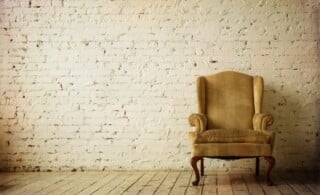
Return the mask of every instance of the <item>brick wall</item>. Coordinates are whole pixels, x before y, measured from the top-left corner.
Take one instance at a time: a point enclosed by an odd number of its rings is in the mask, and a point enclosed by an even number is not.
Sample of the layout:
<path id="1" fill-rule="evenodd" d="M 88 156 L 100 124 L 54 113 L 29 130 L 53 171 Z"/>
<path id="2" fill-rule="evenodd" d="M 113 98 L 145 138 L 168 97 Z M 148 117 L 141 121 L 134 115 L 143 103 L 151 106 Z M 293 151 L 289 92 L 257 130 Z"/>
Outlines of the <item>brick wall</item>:
<path id="1" fill-rule="evenodd" d="M 283 0 L 240 1 L 222 0 L 188 0 L 166 1 L 138 0 L 132 1 L 108 0 L 0 0 L 0 169 L 5 170 L 32 170 L 149 169 L 189 169 L 190 147 L 186 133 L 191 130 L 186 120 L 189 114 L 196 111 L 195 77 L 225 70 L 232 70 L 264 76 L 265 82 L 264 111 L 274 115 L 276 121 L 272 127 L 277 133 L 274 153 L 277 159 L 278 169 L 316 168 L 320 148 L 319 127 L 320 118 L 319 63 L 319 6 L 317 1 Z M 253 159 L 232 162 L 212 160 L 205 162 L 207 166 L 223 169 L 253 167 Z"/>

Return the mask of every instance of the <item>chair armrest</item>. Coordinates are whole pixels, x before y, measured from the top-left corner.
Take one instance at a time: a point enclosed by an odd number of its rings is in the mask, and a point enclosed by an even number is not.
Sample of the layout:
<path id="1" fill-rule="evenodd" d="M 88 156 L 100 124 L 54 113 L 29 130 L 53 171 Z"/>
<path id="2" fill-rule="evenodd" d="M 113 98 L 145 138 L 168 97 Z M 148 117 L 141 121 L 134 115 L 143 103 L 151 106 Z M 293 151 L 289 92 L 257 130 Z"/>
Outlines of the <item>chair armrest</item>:
<path id="1" fill-rule="evenodd" d="M 253 116 L 253 126 L 254 130 L 267 130 L 267 126 L 268 126 L 272 125 L 274 120 L 273 121 L 273 116 L 270 114 L 262 113 L 258 113 Z"/>
<path id="2" fill-rule="evenodd" d="M 267 131 L 269 130 L 258 130 L 260 131 L 268 136 L 268 140 L 269 140 L 271 146 L 271 150 L 273 150 L 275 139 L 275 132 L 273 131 L 269 131 L 271 130 Z"/>
<path id="3" fill-rule="evenodd" d="M 196 131 L 197 133 L 201 132 L 205 130 L 207 125 L 207 119 L 205 115 L 201 113 L 194 113 L 189 116 L 189 123 L 191 126 L 195 126 L 196 127 Z"/>

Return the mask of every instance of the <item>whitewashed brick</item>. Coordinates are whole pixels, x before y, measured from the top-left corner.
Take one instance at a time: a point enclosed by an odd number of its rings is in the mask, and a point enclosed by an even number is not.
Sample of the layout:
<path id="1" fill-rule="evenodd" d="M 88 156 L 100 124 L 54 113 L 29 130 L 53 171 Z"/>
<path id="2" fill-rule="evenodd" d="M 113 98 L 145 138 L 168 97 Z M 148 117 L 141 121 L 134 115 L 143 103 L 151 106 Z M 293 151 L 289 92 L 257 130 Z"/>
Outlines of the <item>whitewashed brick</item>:
<path id="1" fill-rule="evenodd" d="M 2 0 L 0 4 L 0 95 L 0 169 L 15 170 L 45 170 L 143 169 L 190 169 L 189 160 L 191 152 L 187 133 L 194 129 L 188 126 L 187 117 L 196 110 L 196 77 L 226 70 L 232 70 L 265 77 L 264 111 L 274 115 L 275 121 L 272 127 L 277 133 L 274 151 L 279 169 L 312 168 L 317 164 L 319 128 L 319 49 L 319 3 L 315 0 L 301 1 L 297 0 L 243 1 L 212 1 L 208 0 L 194 1 L 162 1 L 142 0 L 132 1 L 38 0 Z M 205 162 L 207 167 L 222 169 L 253 167 L 253 160 L 230 162 L 217 160 Z"/>

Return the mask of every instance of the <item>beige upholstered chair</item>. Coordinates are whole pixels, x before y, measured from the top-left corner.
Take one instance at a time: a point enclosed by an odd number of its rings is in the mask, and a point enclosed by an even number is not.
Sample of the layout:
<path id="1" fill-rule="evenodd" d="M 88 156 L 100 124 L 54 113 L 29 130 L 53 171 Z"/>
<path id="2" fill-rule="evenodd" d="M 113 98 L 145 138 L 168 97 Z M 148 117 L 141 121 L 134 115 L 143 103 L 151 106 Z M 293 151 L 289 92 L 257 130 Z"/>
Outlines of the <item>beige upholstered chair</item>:
<path id="1" fill-rule="evenodd" d="M 192 147 L 192 153 L 191 164 L 195 174 L 196 180 L 191 183 L 194 185 L 198 185 L 200 178 L 197 162 L 200 160 L 201 177 L 204 175 L 204 171 L 203 158 L 233 159 L 248 158 L 256 158 L 256 175 L 259 175 L 259 157 L 264 157 L 267 161 L 269 165 L 266 176 L 268 185 L 272 185 L 270 174 L 271 170 L 275 164 L 275 159 L 272 154 L 275 136 L 274 132 L 266 130 L 266 127 L 273 123 L 273 117 L 268 114 L 262 113 L 262 102 L 264 87 L 263 78 L 259 76 L 253 76 L 231 71 L 227 71 L 205 77 L 201 76 L 197 80 L 198 113 L 190 115 L 189 120 L 190 125 L 195 127 L 195 132 L 190 132 L 189 137 Z"/>

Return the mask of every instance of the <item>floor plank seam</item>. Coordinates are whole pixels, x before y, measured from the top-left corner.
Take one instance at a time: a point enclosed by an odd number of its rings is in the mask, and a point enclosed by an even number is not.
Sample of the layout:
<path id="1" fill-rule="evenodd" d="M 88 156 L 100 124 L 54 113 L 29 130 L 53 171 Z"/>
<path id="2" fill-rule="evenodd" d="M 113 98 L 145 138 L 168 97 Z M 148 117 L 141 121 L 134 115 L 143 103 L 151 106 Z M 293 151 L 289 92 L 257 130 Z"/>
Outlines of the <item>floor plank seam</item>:
<path id="1" fill-rule="evenodd" d="M 179 172 L 179 175 L 177 176 L 175 181 L 168 194 L 170 195 L 172 191 L 178 180 L 182 174 L 182 172 Z"/>
<path id="2" fill-rule="evenodd" d="M 96 191 L 91 192 L 90 195 L 91 195 L 98 191 L 109 183 L 111 180 L 117 177 L 117 175 L 116 175 L 112 177 L 112 179 L 108 180 L 108 182 L 95 190 Z"/>
<path id="3" fill-rule="evenodd" d="M 143 173 L 138 179 L 125 189 L 121 194 L 121 195 L 128 191 L 131 187 L 139 181 L 144 175 Z"/>
<path id="4" fill-rule="evenodd" d="M 164 179 L 162 179 L 161 183 L 158 185 L 153 194 L 155 194 L 165 180 L 169 174 L 169 172 L 167 172 L 166 177 L 165 175 Z"/>

